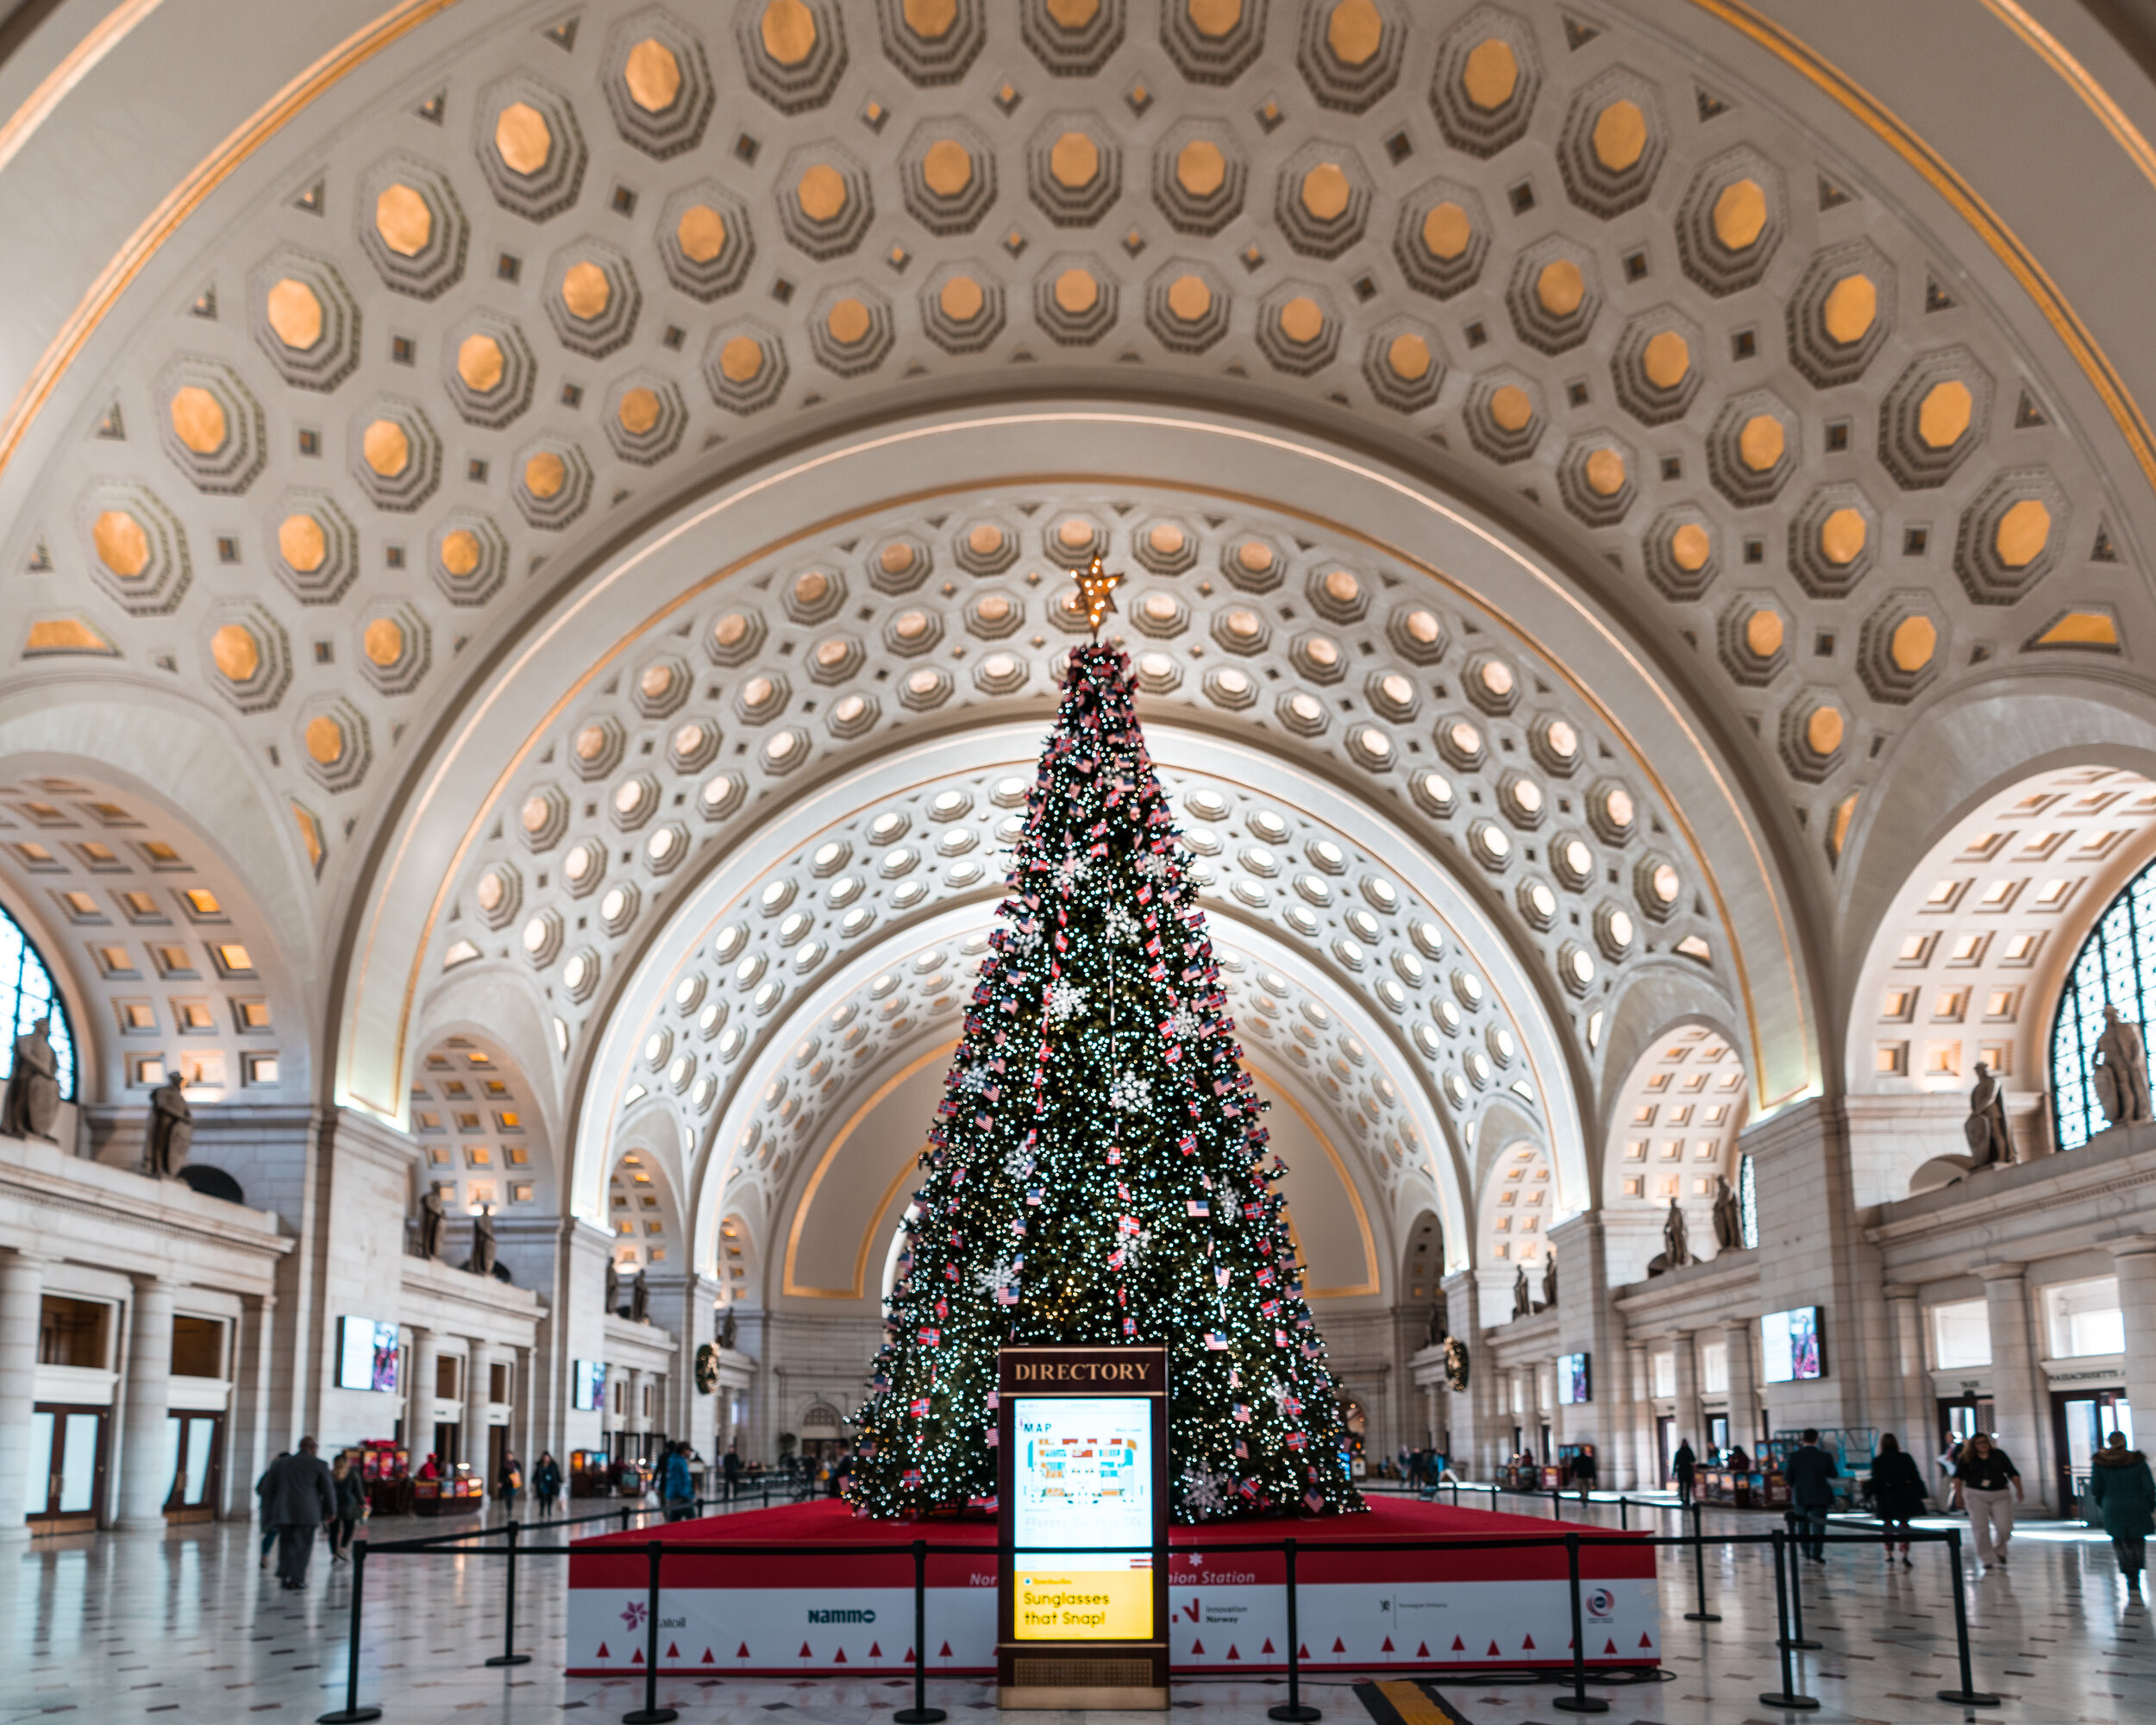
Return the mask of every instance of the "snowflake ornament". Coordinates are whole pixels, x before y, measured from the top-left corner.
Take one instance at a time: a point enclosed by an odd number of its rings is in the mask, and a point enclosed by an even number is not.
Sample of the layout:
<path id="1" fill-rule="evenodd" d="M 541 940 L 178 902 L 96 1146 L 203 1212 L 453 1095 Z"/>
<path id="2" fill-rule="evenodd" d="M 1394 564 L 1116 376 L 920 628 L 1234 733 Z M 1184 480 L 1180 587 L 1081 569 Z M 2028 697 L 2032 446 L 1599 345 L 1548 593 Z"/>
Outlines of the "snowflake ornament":
<path id="1" fill-rule="evenodd" d="M 1075 1016 L 1085 1009 L 1087 1000 L 1087 990 L 1064 977 L 1051 983 L 1048 995 L 1046 1014 L 1047 1022 L 1052 1028 Z"/>
<path id="2" fill-rule="evenodd" d="M 1201 1033 L 1205 1027 L 1205 1021 L 1200 1015 L 1188 1007 L 1179 1007 L 1165 1021 L 1164 1031 L 1169 1038 L 1179 1042 L 1191 1040 Z"/>
<path id="3" fill-rule="evenodd" d="M 1220 1515 L 1227 1510 L 1234 1482 L 1215 1473 L 1212 1469 L 1201 1464 L 1186 1472 L 1181 1481 L 1186 1508 L 1202 1519 Z"/>
<path id="4" fill-rule="evenodd" d="M 1022 1183 L 1033 1174 L 1036 1164 L 1034 1159 L 1029 1151 L 1023 1145 L 1013 1147 L 1006 1155 L 1003 1165 L 1005 1173 L 1013 1182 Z"/>
<path id="5" fill-rule="evenodd" d="M 1150 1107 L 1151 1082 L 1140 1078 L 1135 1072 L 1127 1070 L 1119 1076 L 1110 1086 L 1109 1101 L 1112 1107 L 1128 1113 L 1140 1113 Z"/>
<path id="6" fill-rule="evenodd" d="M 1106 919 L 1105 932 L 1110 941 L 1122 944 L 1135 944 L 1140 938 L 1142 925 L 1125 906 L 1119 904 L 1111 907 Z"/>
<path id="7" fill-rule="evenodd" d="M 1149 880 L 1158 881 L 1166 877 L 1171 868 L 1170 861 L 1163 852 L 1149 851 L 1136 857 L 1135 867 L 1140 875 Z"/>

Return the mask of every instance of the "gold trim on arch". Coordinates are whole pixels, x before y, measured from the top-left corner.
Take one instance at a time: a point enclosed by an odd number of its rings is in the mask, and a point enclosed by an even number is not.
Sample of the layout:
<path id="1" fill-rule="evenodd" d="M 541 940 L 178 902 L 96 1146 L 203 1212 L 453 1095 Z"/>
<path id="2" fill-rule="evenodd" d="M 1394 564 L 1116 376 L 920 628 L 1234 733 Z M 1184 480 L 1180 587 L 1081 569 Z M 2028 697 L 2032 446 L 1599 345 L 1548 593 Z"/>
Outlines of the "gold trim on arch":
<path id="1" fill-rule="evenodd" d="M 163 0 L 125 0 L 90 29 L 61 60 L 0 128 L 0 171 L 3 171 L 42 123 L 91 71 L 129 34 L 135 27 L 161 4 Z"/>
<path id="2" fill-rule="evenodd" d="M 2024 42 L 2063 80 L 2109 133 L 2144 178 L 2156 186 L 2156 149 L 2093 74 L 2015 0 L 1980 0 L 1982 3 Z"/>
<path id="3" fill-rule="evenodd" d="M 457 0 L 399 0 L 399 3 L 348 36 L 296 76 L 232 133 L 161 201 L 108 262 L 44 352 L 0 423 L 0 473 L 4 473 L 60 380 L 143 268 L 192 213 L 243 165 L 324 91 L 422 24 L 457 4 Z"/>
<path id="4" fill-rule="evenodd" d="M 1855 117 L 1897 154 L 1955 210 L 2008 269 L 2048 322 L 2090 382 L 2121 430 L 2152 487 L 2156 487 L 2156 433 L 2099 344 L 2041 264 L 1978 193 L 1897 115 L 1802 40 L 1739 0 L 1690 0 L 1690 3 L 1726 23 L 1804 77 Z M 2053 65 L 2103 119 L 2091 92 L 2109 103 L 2091 81 L 2084 90 L 2057 60 Z M 2012 24 L 2006 13 L 1984 0 L 1996 15 Z M 2113 135 L 2125 145 L 2127 140 L 2113 127 Z"/>
<path id="5" fill-rule="evenodd" d="M 887 1098 L 892 1092 L 935 1061 L 947 1059 L 960 1042 L 955 1038 L 923 1054 L 886 1081 L 856 1108 L 830 1142 L 805 1188 L 790 1226 L 783 1260 L 782 1290 L 786 1295 L 820 1299 L 856 1299 L 862 1296 L 867 1264 L 876 1225 L 892 1197 L 912 1170 L 912 1163 L 902 1165 L 871 1218 L 857 1255 L 851 1289 L 831 1289 L 799 1286 L 794 1280 L 798 1248 L 809 1210 L 836 1157 L 867 1115 Z"/>

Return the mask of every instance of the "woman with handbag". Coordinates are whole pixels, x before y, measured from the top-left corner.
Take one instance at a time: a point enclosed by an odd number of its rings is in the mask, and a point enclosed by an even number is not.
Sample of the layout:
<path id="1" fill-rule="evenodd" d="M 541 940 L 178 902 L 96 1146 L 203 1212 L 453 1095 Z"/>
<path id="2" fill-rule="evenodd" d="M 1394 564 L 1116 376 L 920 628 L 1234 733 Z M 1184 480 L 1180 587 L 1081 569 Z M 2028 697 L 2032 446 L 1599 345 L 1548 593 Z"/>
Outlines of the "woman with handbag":
<path id="1" fill-rule="evenodd" d="M 1910 1566 L 1908 1532 L 1911 1521 L 1926 1511 L 1926 1494 L 1921 1476 L 1914 1458 L 1902 1449 L 1892 1433 L 1880 1437 L 1867 1487 L 1874 1513 L 1882 1521 L 1883 1530 L 1883 1553 L 1888 1563 L 1893 1562 L 1896 1530 L 1899 1526 L 1901 1561 L 1904 1566 Z"/>

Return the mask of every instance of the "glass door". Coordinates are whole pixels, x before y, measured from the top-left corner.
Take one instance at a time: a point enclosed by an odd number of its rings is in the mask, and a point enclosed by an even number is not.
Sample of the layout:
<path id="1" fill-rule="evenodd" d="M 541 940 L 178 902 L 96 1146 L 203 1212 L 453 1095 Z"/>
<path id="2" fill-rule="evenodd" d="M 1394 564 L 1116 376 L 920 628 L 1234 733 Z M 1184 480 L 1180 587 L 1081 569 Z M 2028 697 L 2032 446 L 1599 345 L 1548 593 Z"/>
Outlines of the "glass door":
<path id="1" fill-rule="evenodd" d="M 105 1446 L 106 1410 L 41 1403 L 34 1408 L 25 1515 L 35 1533 L 86 1532 L 96 1528 L 106 1464 Z"/>
<path id="2" fill-rule="evenodd" d="M 214 1519 L 221 1471 L 222 1415 L 215 1414 L 175 1412 L 167 1418 L 167 1458 L 173 1484 L 164 1509 L 168 1522 L 184 1522 Z"/>
<path id="3" fill-rule="evenodd" d="M 2057 1455 L 2063 1512 L 2074 1515 L 2072 1504 L 2086 1492 L 2093 1456 L 2115 1430 L 2132 1444 L 2131 1411 L 2123 1389 L 2102 1389 L 2074 1392 L 2053 1392 L 2052 1396 L 2054 1431 L 2054 1449 Z"/>

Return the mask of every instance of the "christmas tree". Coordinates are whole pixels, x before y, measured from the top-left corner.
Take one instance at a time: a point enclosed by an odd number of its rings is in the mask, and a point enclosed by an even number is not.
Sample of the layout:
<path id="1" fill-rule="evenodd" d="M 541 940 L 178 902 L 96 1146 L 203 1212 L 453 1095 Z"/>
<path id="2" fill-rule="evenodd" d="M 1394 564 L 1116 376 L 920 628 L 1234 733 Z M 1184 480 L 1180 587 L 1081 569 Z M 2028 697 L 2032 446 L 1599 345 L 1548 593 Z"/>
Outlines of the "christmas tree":
<path id="1" fill-rule="evenodd" d="M 888 1517 L 994 1495 L 997 1350 L 1006 1342 L 1164 1344 L 1169 1348 L 1171 1484 L 1176 1520 L 1362 1507 L 1350 1477 L 1337 1385 L 1304 1298 L 1257 1098 L 1244 1068 L 1195 890 L 1137 718 L 1128 658 L 1097 640 L 1071 651 L 1056 728 L 1044 750 L 999 917 L 922 1164 L 927 1176 L 911 1207 L 849 1495 L 861 1512 Z M 1114 580 L 1096 561 L 1081 581 L 1096 630 Z"/>

